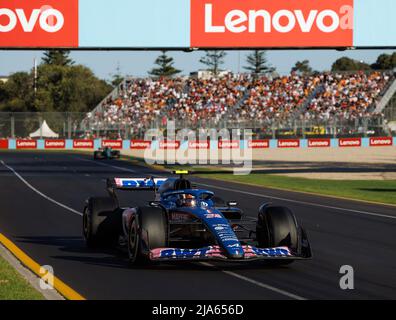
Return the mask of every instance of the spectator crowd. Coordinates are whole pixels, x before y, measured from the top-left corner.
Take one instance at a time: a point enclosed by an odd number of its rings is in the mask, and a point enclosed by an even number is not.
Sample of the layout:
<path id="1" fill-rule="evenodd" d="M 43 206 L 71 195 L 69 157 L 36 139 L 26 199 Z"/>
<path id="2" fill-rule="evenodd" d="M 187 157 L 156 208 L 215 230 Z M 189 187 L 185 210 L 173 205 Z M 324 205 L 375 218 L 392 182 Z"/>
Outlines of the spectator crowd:
<path id="1" fill-rule="evenodd" d="M 322 73 L 307 75 L 293 73 L 287 76 L 276 77 L 262 76 L 256 77 L 245 74 L 229 74 L 222 77 L 214 77 L 206 79 L 192 78 L 127 79 L 119 86 L 117 95 L 107 99 L 93 111 L 88 114 L 85 120 L 92 127 L 123 127 L 135 131 L 144 130 L 154 126 L 166 126 L 167 121 L 174 120 L 183 125 L 193 127 L 197 125 L 205 127 L 218 125 L 222 120 L 233 121 L 258 121 L 269 126 L 274 120 L 287 121 L 291 119 L 327 121 L 336 118 L 351 120 L 364 117 L 377 116 L 374 111 L 377 104 L 391 82 L 393 76 L 384 72 L 356 72 L 354 73 Z"/>

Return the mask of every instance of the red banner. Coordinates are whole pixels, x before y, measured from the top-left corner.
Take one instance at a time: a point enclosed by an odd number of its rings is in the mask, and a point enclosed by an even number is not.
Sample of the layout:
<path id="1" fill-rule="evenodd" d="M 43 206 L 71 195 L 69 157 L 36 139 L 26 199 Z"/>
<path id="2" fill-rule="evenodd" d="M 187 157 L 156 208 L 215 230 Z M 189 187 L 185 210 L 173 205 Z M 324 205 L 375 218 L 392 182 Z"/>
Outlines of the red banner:
<path id="1" fill-rule="evenodd" d="M 1 1 L 0 6 L 0 43 L 2 47 L 78 47 L 78 36 L 78 23 L 79 19 L 78 14 L 78 0 L 69 0 L 65 1 L 53 0 L 36 0 L 32 1 L 22 0 L 13 0 L 11 1 Z"/>
<path id="2" fill-rule="evenodd" d="M 280 139 L 282 140 L 278 140 L 278 148 L 299 148 L 300 146 L 300 140 L 298 139 Z"/>
<path id="3" fill-rule="evenodd" d="M 254 149 L 258 149 L 269 148 L 269 140 L 249 140 L 248 143 L 248 148 Z"/>
<path id="4" fill-rule="evenodd" d="M 308 139 L 308 147 L 311 148 L 323 148 L 330 147 L 331 145 L 331 139 Z"/>
<path id="5" fill-rule="evenodd" d="M 339 147 L 361 147 L 362 142 L 361 138 L 340 138 L 339 141 Z"/>
<path id="6" fill-rule="evenodd" d="M 301 0 L 295 1 L 281 0 L 191 0 L 191 47 L 291 47 L 306 46 L 313 47 L 322 46 L 326 47 L 353 46 L 353 19 L 354 15 L 353 0 L 339 0 L 323 1 Z"/>
<path id="7" fill-rule="evenodd" d="M 45 140 L 45 149 L 64 149 L 66 147 L 66 143 L 65 140 Z"/>
<path id="8" fill-rule="evenodd" d="M 130 149 L 141 149 L 143 150 L 151 147 L 151 141 L 139 140 L 131 140 L 130 143 Z"/>
<path id="9" fill-rule="evenodd" d="M 160 149 L 167 149 L 174 150 L 179 149 L 180 145 L 180 141 L 169 141 L 163 140 L 165 141 L 160 141 L 159 145 Z"/>
<path id="10" fill-rule="evenodd" d="M 73 140 L 73 148 L 76 149 L 93 149 L 94 147 L 94 141 L 92 140 L 85 140 L 79 139 L 77 140 Z"/>
<path id="11" fill-rule="evenodd" d="M 102 147 L 109 147 L 115 149 L 122 149 L 123 141 L 121 140 L 102 140 Z"/>
<path id="12" fill-rule="evenodd" d="M 8 144 L 8 139 L 1 139 L 0 142 L 0 149 L 8 149 L 9 143 Z"/>
<path id="13" fill-rule="evenodd" d="M 16 140 L 16 148 L 19 149 L 36 149 L 37 147 L 37 141 L 35 140 Z"/>
<path id="14" fill-rule="evenodd" d="M 372 146 L 393 146 L 393 138 L 391 137 L 371 137 L 370 140 L 369 145 Z"/>
<path id="15" fill-rule="evenodd" d="M 223 141 L 219 141 L 218 144 L 218 149 L 236 149 L 240 148 L 240 143 L 239 141 L 231 140 L 225 140 Z"/>
<path id="16" fill-rule="evenodd" d="M 188 144 L 188 148 L 191 149 L 210 149 L 210 142 L 208 141 L 189 141 Z"/>

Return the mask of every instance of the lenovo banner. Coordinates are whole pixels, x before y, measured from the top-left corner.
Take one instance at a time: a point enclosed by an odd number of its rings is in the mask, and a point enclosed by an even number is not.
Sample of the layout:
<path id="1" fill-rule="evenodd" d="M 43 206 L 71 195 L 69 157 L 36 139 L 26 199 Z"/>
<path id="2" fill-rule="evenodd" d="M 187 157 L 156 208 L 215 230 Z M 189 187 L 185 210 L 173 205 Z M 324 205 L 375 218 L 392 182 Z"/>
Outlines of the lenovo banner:
<path id="1" fill-rule="evenodd" d="M 210 142 L 208 141 L 189 141 L 188 144 L 188 148 L 191 149 L 210 149 Z"/>
<path id="2" fill-rule="evenodd" d="M 314 47 L 329 46 L 353 46 L 353 0 L 339 0 L 323 1 L 301 0 L 297 1 L 283 0 L 192 0 L 191 21 L 191 46 L 196 47 L 289 47 L 309 46 Z"/>
<path id="3" fill-rule="evenodd" d="M 45 149 L 64 149 L 66 147 L 66 143 L 65 140 L 45 140 Z"/>
<path id="4" fill-rule="evenodd" d="M 151 147 L 151 141 L 139 140 L 131 140 L 130 143 L 130 149 L 138 149 L 143 150 Z"/>
<path id="5" fill-rule="evenodd" d="M 0 142 L 0 149 L 8 149 L 9 147 L 8 139 L 1 139 Z"/>
<path id="6" fill-rule="evenodd" d="M 65 1 L 53 0 L 8 0 L 0 2 L 0 46 L 5 47 L 78 47 L 78 34 L 79 30 L 78 25 L 78 0 L 69 0 Z"/>
<path id="7" fill-rule="evenodd" d="M 78 140 L 73 140 L 73 148 L 76 149 L 93 149 L 94 147 L 94 141 L 92 140 L 86 140 L 76 139 Z"/>
<path id="8" fill-rule="evenodd" d="M 300 146 L 300 140 L 298 139 L 281 139 L 280 141 L 279 139 L 277 144 L 278 148 L 299 148 Z"/>
<path id="9" fill-rule="evenodd" d="M 308 139 L 308 147 L 311 148 L 323 148 L 330 147 L 331 145 L 331 140 L 329 139 Z"/>
<path id="10" fill-rule="evenodd" d="M 393 138 L 391 137 L 372 137 L 371 139 L 370 137 L 369 144 L 371 146 L 393 146 Z"/>
<path id="11" fill-rule="evenodd" d="M 16 140 L 16 148 L 19 149 L 36 149 L 37 147 L 37 141 L 35 140 Z"/>
<path id="12" fill-rule="evenodd" d="M 362 143 L 362 139 L 360 138 L 340 138 L 339 141 L 339 147 L 361 147 Z"/>
<path id="13" fill-rule="evenodd" d="M 122 149 L 123 145 L 123 141 L 121 140 L 102 140 L 102 147 L 109 147 L 115 149 Z"/>
<path id="14" fill-rule="evenodd" d="M 248 143 L 248 148 L 254 149 L 258 149 L 269 148 L 270 146 L 269 140 L 249 140 Z"/>

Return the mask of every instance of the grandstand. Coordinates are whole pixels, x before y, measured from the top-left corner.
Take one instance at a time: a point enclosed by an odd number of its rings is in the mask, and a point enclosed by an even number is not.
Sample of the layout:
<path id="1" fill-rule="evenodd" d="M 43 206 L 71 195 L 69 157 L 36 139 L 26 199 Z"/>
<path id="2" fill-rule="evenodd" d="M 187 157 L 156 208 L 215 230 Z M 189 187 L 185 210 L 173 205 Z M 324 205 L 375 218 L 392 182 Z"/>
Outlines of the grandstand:
<path id="1" fill-rule="evenodd" d="M 113 131 L 123 136 L 141 137 L 148 128 L 165 128 L 168 120 L 175 120 L 177 128 L 222 128 L 253 128 L 258 136 L 265 137 L 276 137 L 281 135 L 294 136 L 304 136 L 305 134 L 330 136 L 377 135 L 389 134 L 383 111 L 383 100 L 396 91 L 395 75 L 393 71 L 371 71 L 369 72 L 335 73 L 318 73 L 310 75 L 293 74 L 275 78 L 265 76 L 255 77 L 249 74 L 226 74 L 222 77 L 200 78 L 195 77 L 152 79 L 139 79 L 127 78 L 84 119 L 83 124 L 89 131 L 107 135 Z"/>

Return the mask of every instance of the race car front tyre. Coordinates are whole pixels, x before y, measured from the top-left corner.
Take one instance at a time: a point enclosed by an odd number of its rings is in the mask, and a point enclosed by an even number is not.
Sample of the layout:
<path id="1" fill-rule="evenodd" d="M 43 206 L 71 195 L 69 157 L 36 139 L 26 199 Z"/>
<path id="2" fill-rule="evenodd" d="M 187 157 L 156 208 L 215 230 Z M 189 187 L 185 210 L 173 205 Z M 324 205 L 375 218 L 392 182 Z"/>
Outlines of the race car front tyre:
<path id="1" fill-rule="evenodd" d="M 163 248 L 167 246 L 168 234 L 167 215 L 161 208 L 145 207 L 141 207 L 137 209 L 137 214 L 133 216 L 129 229 L 128 240 L 128 256 L 130 265 L 145 264 L 150 262 L 149 254 L 151 249 L 158 248 Z"/>
<path id="2" fill-rule="evenodd" d="M 94 153 L 94 160 L 96 160 L 100 158 L 100 152 L 96 151 Z"/>
<path id="3" fill-rule="evenodd" d="M 298 247 L 298 228 L 295 216 L 289 208 L 278 206 L 263 206 L 260 210 L 256 230 L 258 245 L 261 248 L 269 248 L 285 246 L 296 252 Z M 274 260 L 268 261 L 272 265 L 286 265 L 291 263 L 295 260 L 289 259 L 291 260 Z"/>
<path id="4" fill-rule="evenodd" d="M 86 241 L 86 245 L 91 248 L 109 245 L 114 245 L 118 239 L 121 230 L 121 213 L 115 201 L 109 197 L 96 197 L 89 199 L 83 213 L 83 234 Z"/>

